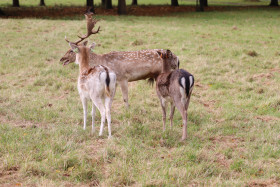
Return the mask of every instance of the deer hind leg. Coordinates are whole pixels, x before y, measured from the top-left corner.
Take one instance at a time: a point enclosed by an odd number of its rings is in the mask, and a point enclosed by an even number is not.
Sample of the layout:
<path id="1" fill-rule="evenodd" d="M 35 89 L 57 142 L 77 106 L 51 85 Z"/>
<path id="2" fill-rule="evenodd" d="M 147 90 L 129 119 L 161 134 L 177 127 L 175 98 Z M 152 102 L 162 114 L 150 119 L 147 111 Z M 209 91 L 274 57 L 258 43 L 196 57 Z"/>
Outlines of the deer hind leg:
<path id="1" fill-rule="evenodd" d="M 99 97 L 95 97 L 93 100 L 94 104 L 98 109 L 100 113 L 101 117 L 101 122 L 99 136 L 102 136 L 104 127 L 105 120 L 106 118 L 106 114 L 104 105 L 101 98 Z"/>
<path id="2" fill-rule="evenodd" d="M 83 97 L 81 97 L 81 99 L 83 107 L 83 116 L 84 122 L 83 129 L 85 130 L 86 129 L 87 115 L 87 99 Z"/>
<path id="3" fill-rule="evenodd" d="M 122 82 L 121 80 L 120 85 L 122 92 L 124 103 L 125 101 L 126 108 L 129 108 L 128 99 L 128 81 L 126 80 L 123 81 Z"/>
<path id="4" fill-rule="evenodd" d="M 170 115 L 170 119 L 169 117 L 170 121 L 170 126 L 172 129 L 173 125 L 173 118 L 175 110 L 175 105 L 173 101 L 171 102 Z"/>
<path id="5" fill-rule="evenodd" d="M 182 139 L 181 139 L 182 141 L 186 139 L 187 137 L 187 113 L 186 106 L 187 102 L 184 103 L 180 100 L 182 99 L 178 97 L 178 98 L 175 99 L 175 104 L 179 111 L 182 117 L 183 121 Z"/>
<path id="6" fill-rule="evenodd" d="M 92 103 L 92 135 L 95 131 L 95 124 L 94 126 L 95 122 L 96 108 L 93 102 Z"/>
<path id="7" fill-rule="evenodd" d="M 162 109 L 162 114 L 163 114 L 162 118 L 163 122 L 163 131 L 167 130 L 166 129 L 166 100 L 164 98 L 160 98 L 160 101 Z"/>
<path id="8" fill-rule="evenodd" d="M 106 97 L 105 100 L 105 109 L 106 115 L 108 126 L 108 134 L 109 134 L 108 138 L 111 138 L 111 114 L 110 110 L 111 108 L 111 104 L 112 102 L 110 97 Z"/>

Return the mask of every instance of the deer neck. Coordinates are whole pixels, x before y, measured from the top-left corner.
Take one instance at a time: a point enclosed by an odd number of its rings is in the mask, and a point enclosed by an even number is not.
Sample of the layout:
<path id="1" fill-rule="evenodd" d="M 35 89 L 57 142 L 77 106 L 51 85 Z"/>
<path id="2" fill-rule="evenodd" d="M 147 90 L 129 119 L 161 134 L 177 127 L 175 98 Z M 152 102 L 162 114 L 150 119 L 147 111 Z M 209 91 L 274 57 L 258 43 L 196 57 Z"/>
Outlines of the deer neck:
<path id="1" fill-rule="evenodd" d="M 89 52 L 87 50 L 83 50 L 82 52 L 81 50 L 81 53 L 79 57 L 79 64 L 80 70 L 80 74 L 81 76 L 84 72 L 89 70 L 90 69 L 89 62 Z"/>
<path id="2" fill-rule="evenodd" d="M 162 73 L 168 73 L 172 70 L 171 69 L 168 63 L 164 61 L 163 60 Z"/>

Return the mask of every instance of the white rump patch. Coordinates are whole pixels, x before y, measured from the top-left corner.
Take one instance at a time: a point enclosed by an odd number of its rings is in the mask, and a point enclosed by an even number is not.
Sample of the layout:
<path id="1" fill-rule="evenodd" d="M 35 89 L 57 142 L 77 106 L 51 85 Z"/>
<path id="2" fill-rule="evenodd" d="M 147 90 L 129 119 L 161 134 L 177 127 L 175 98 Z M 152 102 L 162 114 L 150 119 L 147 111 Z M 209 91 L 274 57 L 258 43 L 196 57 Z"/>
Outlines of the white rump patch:
<path id="1" fill-rule="evenodd" d="M 186 82 L 185 77 L 182 77 L 180 81 L 181 81 L 181 84 L 185 90 L 186 87 L 185 80 Z"/>
<path id="2" fill-rule="evenodd" d="M 181 81 L 181 84 L 183 87 L 180 86 L 181 100 L 181 101 L 183 105 L 186 101 L 186 95 L 185 91 L 186 85 L 186 81 L 184 77 L 182 77 L 180 81 Z"/>
<path id="3" fill-rule="evenodd" d="M 190 88 L 193 83 L 193 77 L 191 76 L 189 76 L 190 86 Z"/>

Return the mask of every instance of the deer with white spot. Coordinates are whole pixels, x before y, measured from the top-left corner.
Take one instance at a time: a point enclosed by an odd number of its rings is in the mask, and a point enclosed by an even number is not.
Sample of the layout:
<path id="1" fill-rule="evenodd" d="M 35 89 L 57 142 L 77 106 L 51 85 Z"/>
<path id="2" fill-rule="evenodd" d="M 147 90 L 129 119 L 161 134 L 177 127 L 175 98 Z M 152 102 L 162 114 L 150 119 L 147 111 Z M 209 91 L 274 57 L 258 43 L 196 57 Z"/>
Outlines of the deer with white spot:
<path id="1" fill-rule="evenodd" d="M 97 107 L 100 112 L 101 116 L 101 123 L 99 135 L 100 136 L 103 134 L 104 124 L 107 118 L 109 138 L 111 137 L 111 114 L 110 112 L 113 99 L 115 94 L 116 84 L 116 74 L 106 66 L 100 65 L 90 67 L 89 60 L 90 55 L 94 49 L 95 43 L 88 47 L 81 45 L 79 46 L 75 43 L 69 42 L 70 47 L 75 54 L 76 58 L 75 62 L 79 65 L 79 71 L 80 71 L 78 79 L 78 89 L 79 93 L 83 106 L 84 120 L 84 124 L 83 128 L 86 129 L 87 113 L 87 101 L 90 100 L 92 101 L 92 134 L 95 130 L 94 124 L 95 118 L 95 107 Z M 88 37 L 88 35 L 84 37 Z"/>
<path id="2" fill-rule="evenodd" d="M 89 63 L 91 67 L 98 65 L 104 65 L 110 68 L 116 73 L 117 77 L 117 83 L 120 85 L 124 102 L 128 108 L 128 82 L 146 79 L 155 80 L 157 76 L 161 73 L 163 61 L 158 54 L 157 51 L 165 52 L 166 50 L 151 49 L 151 50 L 130 51 L 116 52 L 111 52 L 106 54 L 102 54 L 90 53 L 89 59 Z M 97 31 L 92 31 L 93 28 L 97 21 L 98 20 L 92 19 L 92 13 L 87 13 L 89 14 L 85 14 L 87 22 L 87 26 L 88 34 L 84 37 L 80 37 L 81 39 L 74 44 L 84 46 L 88 43 L 86 42 L 79 44 L 79 43 L 88 36 L 92 33 L 98 33 L 99 27 Z M 60 60 L 64 66 L 72 62 L 75 62 L 76 58 L 75 54 L 71 48 L 66 53 Z M 177 56 L 173 54 L 173 60 L 176 65 L 177 66 L 173 68 L 179 68 L 179 60 Z"/>
<path id="3" fill-rule="evenodd" d="M 187 137 L 187 113 L 192 92 L 194 83 L 194 77 L 188 72 L 182 69 L 177 69 L 172 71 L 174 64 L 172 63 L 173 55 L 170 50 L 163 53 L 159 50 L 158 53 L 163 60 L 162 73 L 157 77 L 156 82 L 156 86 L 157 94 L 160 100 L 163 115 L 162 120 L 163 118 L 163 128 L 164 132 L 166 128 L 166 103 L 169 102 L 171 103 L 170 116 L 170 126 L 173 127 L 173 117 L 175 109 L 175 105 L 177 107 L 183 119 L 183 131 L 182 140 L 185 140 Z"/>

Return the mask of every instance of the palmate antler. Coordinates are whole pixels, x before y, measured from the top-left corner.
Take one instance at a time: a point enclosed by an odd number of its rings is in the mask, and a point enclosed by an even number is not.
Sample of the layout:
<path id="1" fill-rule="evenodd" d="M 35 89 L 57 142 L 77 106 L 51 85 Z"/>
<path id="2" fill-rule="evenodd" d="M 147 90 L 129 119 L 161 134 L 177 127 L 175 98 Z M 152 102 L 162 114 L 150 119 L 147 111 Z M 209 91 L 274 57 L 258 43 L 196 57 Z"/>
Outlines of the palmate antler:
<path id="1" fill-rule="evenodd" d="M 81 39 L 75 42 L 70 42 L 77 45 L 78 44 L 82 41 L 87 38 L 91 35 L 93 34 L 97 34 L 100 30 L 100 25 L 96 31 L 95 31 L 92 29 L 96 26 L 94 25 L 100 20 L 98 20 L 94 18 L 92 18 L 93 13 L 91 12 L 89 12 L 85 14 L 85 17 L 87 21 L 87 34 L 83 36 L 79 36 L 79 35 L 77 36 Z M 65 38 L 66 42 L 70 43 L 69 39 L 68 41 L 65 35 Z"/>

